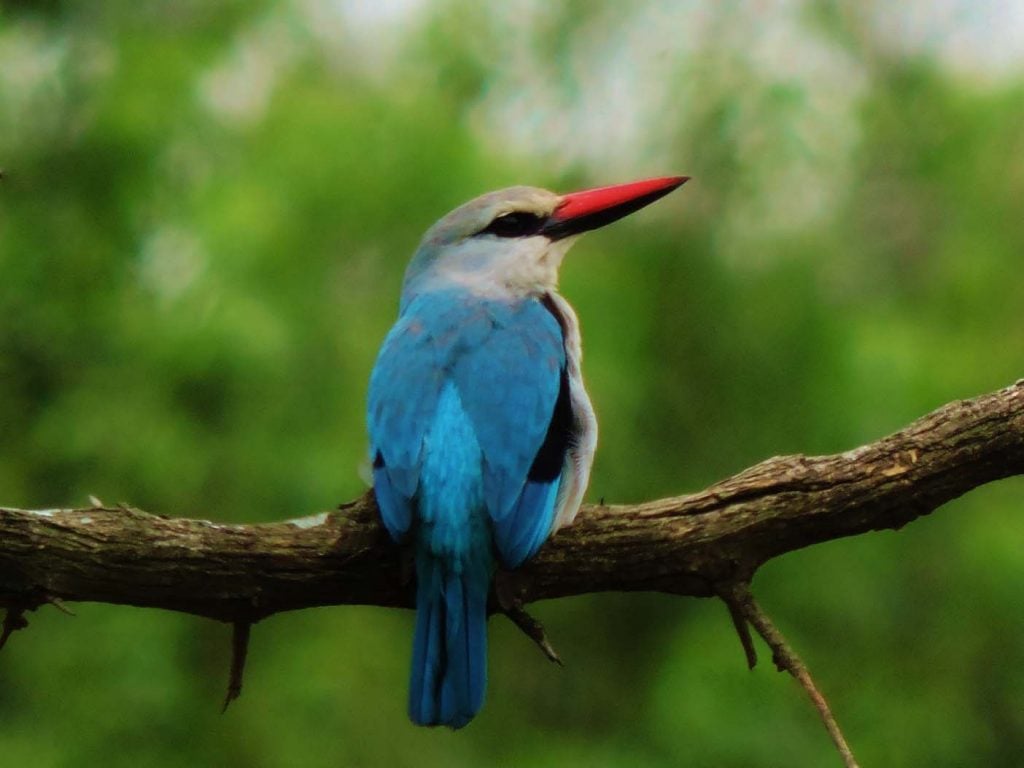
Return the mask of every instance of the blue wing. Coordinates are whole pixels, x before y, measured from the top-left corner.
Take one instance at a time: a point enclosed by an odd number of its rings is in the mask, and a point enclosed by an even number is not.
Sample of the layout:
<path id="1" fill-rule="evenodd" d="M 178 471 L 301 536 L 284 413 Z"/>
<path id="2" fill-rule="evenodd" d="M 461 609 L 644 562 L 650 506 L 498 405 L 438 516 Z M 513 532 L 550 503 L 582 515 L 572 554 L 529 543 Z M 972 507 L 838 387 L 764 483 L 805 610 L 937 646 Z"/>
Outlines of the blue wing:
<path id="1" fill-rule="evenodd" d="M 537 301 L 528 301 L 512 306 L 498 304 L 489 307 L 495 326 L 484 343 L 460 356 L 452 372 L 465 409 L 471 420 L 484 458 L 484 495 L 493 526 L 497 552 L 506 567 L 517 567 L 540 547 L 550 531 L 559 483 L 558 476 L 533 480 L 530 473 L 550 428 L 561 385 L 565 354 L 561 329 L 555 317 Z"/>
<path id="2" fill-rule="evenodd" d="M 384 525 L 397 540 L 410 528 L 422 461 L 423 439 L 429 430 L 443 385 L 452 380 L 474 429 L 484 459 L 483 476 L 485 503 L 492 522 L 498 555 L 507 567 L 517 566 L 536 551 L 550 532 L 560 480 L 558 473 L 534 471 L 542 446 L 546 447 L 564 382 L 565 352 L 561 329 L 555 317 L 536 300 L 511 303 L 480 299 L 461 292 L 449 291 L 419 295 L 409 304 L 386 339 L 371 378 L 368 421 L 374 458 L 375 487 Z M 560 469 L 562 456 L 554 456 Z"/>
<path id="3" fill-rule="evenodd" d="M 375 493 L 384 525 L 395 540 L 401 540 L 410 527 L 412 519 L 412 502 L 418 487 L 424 437 L 428 432 L 435 413 L 444 378 L 446 358 L 436 339 L 436 329 L 452 323 L 439 305 L 404 313 L 386 337 L 371 376 L 368 400 L 368 426 L 371 442 Z"/>

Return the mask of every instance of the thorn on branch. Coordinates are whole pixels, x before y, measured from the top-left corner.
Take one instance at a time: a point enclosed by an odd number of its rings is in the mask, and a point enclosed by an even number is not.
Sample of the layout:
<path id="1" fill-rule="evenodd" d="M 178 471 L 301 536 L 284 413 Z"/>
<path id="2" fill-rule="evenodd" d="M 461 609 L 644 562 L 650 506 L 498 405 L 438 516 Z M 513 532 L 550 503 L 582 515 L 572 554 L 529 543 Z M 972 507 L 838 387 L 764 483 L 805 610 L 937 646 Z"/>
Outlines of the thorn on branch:
<path id="1" fill-rule="evenodd" d="M 525 610 L 515 587 L 515 573 L 500 570 L 495 574 L 494 587 L 495 595 L 499 609 L 505 615 L 528 637 L 534 642 L 551 662 L 564 666 L 563 661 L 549 640 L 542 624 Z"/>
<path id="2" fill-rule="evenodd" d="M 561 658 L 550 642 L 542 624 L 528 613 L 519 605 L 502 608 L 503 613 L 525 634 L 534 642 L 551 662 L 564 666 Z"/>
<path id="3" fill-rule="evenodd" d="M 45 603 L 53 606 L 66 615 L 73 617 L 77 616 L 60 598 L 48 595 L 44 599 Z"/>
<path id="4" fill-rule="evenodd" d="M 227 691 L 222 707 L 221 714 L 225 713 L 230 703 L 238 698 L 241 693 L 251 631 L 252 622 L 246 621 L 237 621 L 233 623 L 232 638 L 232 654 Z"/>
<path id="5" fill-rule="evenodd" d="M 793 676 L 805 690 L 818 712 L 843 761 L 845 768 L 858 768 L 858 764 L 826 700 L 816 685 L 807 667 L 789 645 L 782 634 L 755 600 L 746 582 L 736 582 L 721 593 L 729 608 L 749 661 L 753 651 L 748 624 L 756 630 L 772 651 L 774 663 L 778 670 L 787 672 Z"/>
<path id="6" fill-rule="evenodd" d="M 745 656 L 748 669 L 754 670 L 758 660 L 749 625 L 742 608 L 735 599 L 733 592 L 734 588 L 731 586 L 727 589 L 720 590 L 719 595 L 728 608 L 733 625 L 741 643 Z"/>

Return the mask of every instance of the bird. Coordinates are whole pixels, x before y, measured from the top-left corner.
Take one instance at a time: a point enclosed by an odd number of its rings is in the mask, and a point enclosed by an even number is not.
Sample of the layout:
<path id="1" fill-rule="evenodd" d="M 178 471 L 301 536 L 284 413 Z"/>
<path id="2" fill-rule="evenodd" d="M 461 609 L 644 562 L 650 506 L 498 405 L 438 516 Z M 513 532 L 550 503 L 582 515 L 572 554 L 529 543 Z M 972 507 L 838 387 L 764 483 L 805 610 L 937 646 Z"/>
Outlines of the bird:
<path id="1" fill-rule="evenodd" d="M 398 318 L 383 341 L 370 377 L 367 411 L 374 493 L 382 524 L 393 541 L 406 546 L 414 561 L 416 613 L 408 701 L 408 716 L 416 725 L 463 728 L 481 709 L 486 689 L 488 599 L 497 570 L 514 571 L 536 553 L 552 533 L 574 521 L 587 487 L 597 442 L 597 419 L 581 375 L 581 338 L 576 312 L 558 292 L 558 274 L 564 255 L 579 236 L 639 210 L 687 182 L 687 176 L 667 176 L 562 194 L 531 186 L 516 186 L 482 195 L 453 210 L 427 230 L 403 277 Z"/>

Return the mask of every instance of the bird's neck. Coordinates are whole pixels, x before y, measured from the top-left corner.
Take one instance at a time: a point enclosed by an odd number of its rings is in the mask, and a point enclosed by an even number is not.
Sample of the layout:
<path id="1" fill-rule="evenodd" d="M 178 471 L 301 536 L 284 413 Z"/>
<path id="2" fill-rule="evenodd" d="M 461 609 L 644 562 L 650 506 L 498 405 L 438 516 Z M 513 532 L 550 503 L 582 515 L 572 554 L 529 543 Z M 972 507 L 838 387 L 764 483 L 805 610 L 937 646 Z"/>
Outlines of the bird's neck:
<path id="1" fill-rule="evenodd" d="M 407 284 L 405 293 L 417 295 L 430 292 L 452 291 L 481 299 L 508 302 L 516 302 L 529 298 L 540 298 L 550 293 L 557 292 L 558 269 L 536 264 L 534 267 L 514 270 L 482 269 L 463 270 L 457 267 L 435 270 L 427 274 L 422 274 Z"/>
<path id="2" fill-rule="evenodd" d="M 519 300 L 529 297 L 539 297 L 557 291 L 559 271 L 564 255 L 576 238 L 571 237 L 553 242 L 539 235 L 512 243 L 490 242 L 467 242 L 450 248 L 440 255 L 429 249 L 420 250 L 406 274 L 405 291 L 420 293 L 437 290 L 461 290 L 486 299 Z"/>

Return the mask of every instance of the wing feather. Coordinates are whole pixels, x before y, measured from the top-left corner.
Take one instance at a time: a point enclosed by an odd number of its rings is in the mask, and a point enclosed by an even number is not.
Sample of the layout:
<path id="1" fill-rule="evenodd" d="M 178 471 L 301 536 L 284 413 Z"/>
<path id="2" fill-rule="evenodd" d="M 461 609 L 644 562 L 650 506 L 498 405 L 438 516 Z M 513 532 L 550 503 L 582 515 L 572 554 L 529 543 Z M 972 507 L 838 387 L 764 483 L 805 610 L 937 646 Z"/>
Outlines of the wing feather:
<path id="1" fill-rule="evenodd" d="M 533 472 L 543 445 L 550 454 L 549 432 L 557 415 L 566 362 L 562 329 L 552 313 L 534 299 L 511 303 L 452 292 L 419 295 L 407 308 L 386 339 L 371 378 L 368 418 L 382 518 L 393 538 L 400 539 L 411 525 L 422 460 L 423 442 L 435 416 L 440 392 L 446 382 L 453 382 L 472 425 L 483 456 L 484 500 L 493 523 L 496 548 L 504 564 L 513 568 L 535 552 L 550 533 L 559 484 L 558 474 Z M 567 441 L 555 442 L 556 460 L 560 466 Z"/>

